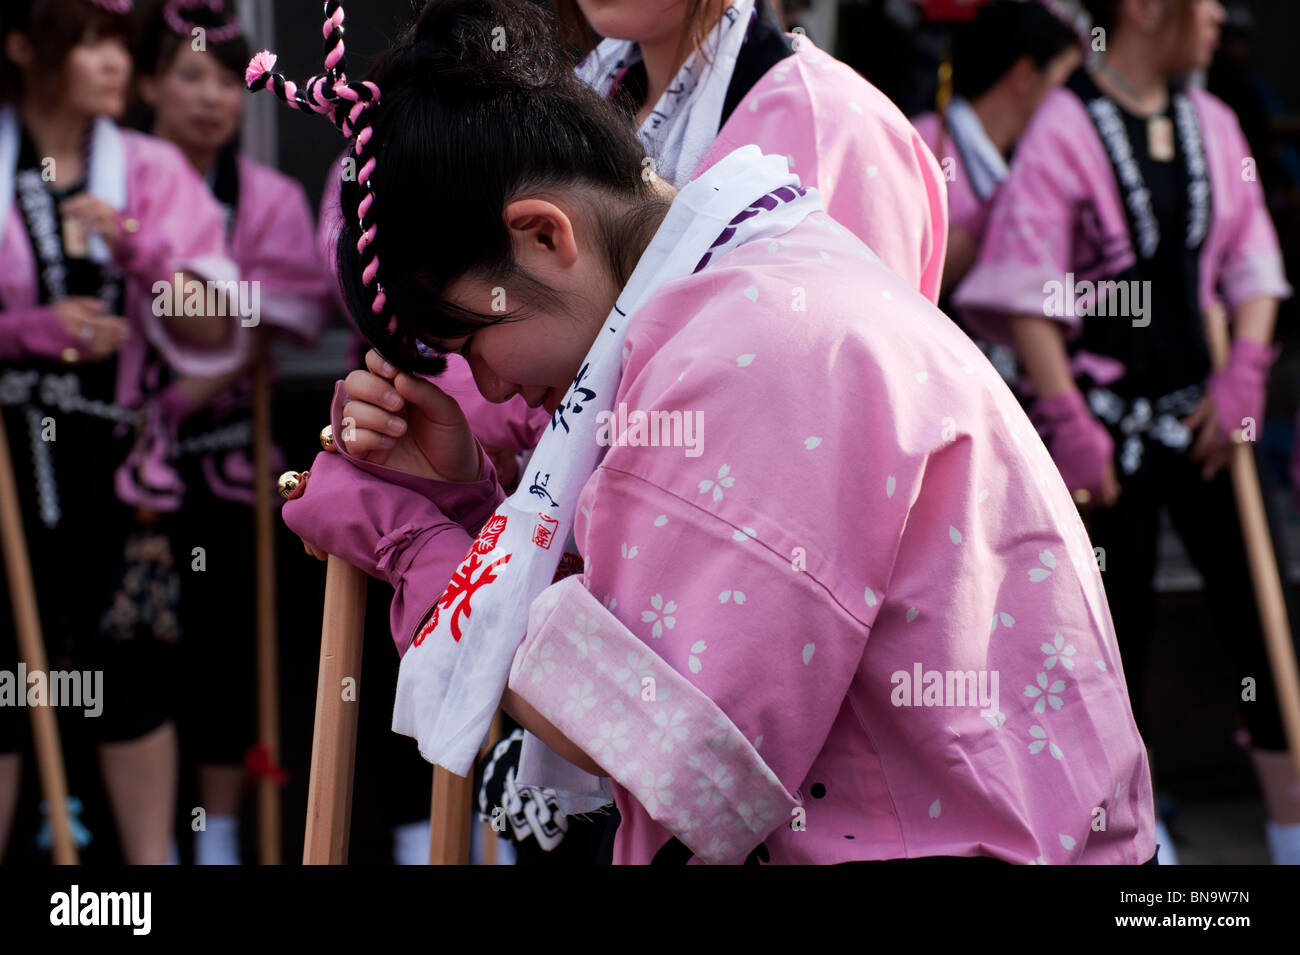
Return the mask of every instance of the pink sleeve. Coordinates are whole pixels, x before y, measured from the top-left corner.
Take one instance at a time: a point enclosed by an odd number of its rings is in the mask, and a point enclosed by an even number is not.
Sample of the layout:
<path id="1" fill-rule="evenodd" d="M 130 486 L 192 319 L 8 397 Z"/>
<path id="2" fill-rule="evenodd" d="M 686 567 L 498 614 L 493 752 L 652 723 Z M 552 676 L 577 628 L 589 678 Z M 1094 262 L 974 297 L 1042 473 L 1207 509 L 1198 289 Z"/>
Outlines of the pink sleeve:
<path id="1" fill-rule="evenodd" d="M 492 463 L 480 449 L 481 476 L 478 482 L 456 483 L 423 479 L 354 458 L 341 449 L 336 453 L 321 451 L 311 466 L 307 489 L 299 498 L 285 502 L 282 512 L 286 525 L 301 538 L 393 585 L 395 592 L 389 621 L 399 654 L 406 651 L 421 620 L 440 596 L 480 527 L 503 497 Z M 335 433 L 342 434 L 341 411 L 344 393 L 341 381 L 337 386 L 332 418 Z"/>
<path id="2" fill-rule="evenodd" d="M 259 282 L 262 320 L 291 334 L 298 344 L 309 347 L 319 338 L 327 318 L 330 305 L 330 285 L 324 262 L 319 255 L 314 235 L 312 214 L 302 186 L 270 170 L 255 169 L 246 162 L 240 167 L 251 172 L 244 177 L 250 194 L 240 204 L 245 222 L 237 222 L 233 244 L 243 280 Z"/>
<path id="3" fill-rule="evenodd" d="M 593 517 L 579 524 L 587 594 L 558 605 L 521 651 L 511 685 L 599 764 L 657 824 L 707 861 L 739 862 L 777 826 L 790 823 L 795 793 L 826 741 L 862 657 L 870 628 L 840 607 L 811 574 L 794 571 L 788 559 L 735 526 L 645 480 L 604 465 L 583 493 L 583 506 Z M 628 839 L 644 840 L 645 820 L 625 818 Z"/>
<path id="4" fill-rule="evenodd" d="M 0 360 L 17 361 L 29 355 L 36 355 L 48 358 L 59 358 L 64 349 L 82 344 L 69 335 L 51 307 L 40 306 L 29 308 L 0 310 Z"/>
<path id="5" fill-rule="evenodd" d="M 240 333 L 240 318 L 231 316 L 232 329 L 225 343 L 217 347 L 205 347 L 174 339 L 153 307 L 155 283 L 173 284 L 176 273 L 185 272 L 204 281 L 233 282 L 241 278 L 226 245 L 224 216 L 209 189 L 174 146 L 149 137 L 128 133 L 128 182 L 127 207 L 121 219 L 135 218 L 139 228 L 135 233 L 122 231 L 116 257 L 144 302 L 135 317 L 143 326 L 146 336 L 180 374 L 215 377 L 240 366 L 246 353 L 248 336 Z"/>
<path id="6" fill-rule="evenodd" d="M 1081 123 L 1092 126 L 1074 94 L 1058 90 L 1041 106 L 1017 148 L 1008 179 L 1002 185 L 995 198 L 977 261 L 953 295 L 953 304 L 973 331 L 995 343 L 1009 344 L 1007 319 L 1014 315 L 1044 315 L 1064 324 L 1072 336 L 1078 333 L 1080 319 L 1048 307 L 1050 283 L 1064 284 L 1076 257 L 1075 234 L 1080 207 L 1089 199 L 1079 157 L 1088 143 L 1077 134 Z"/>
<path id="7" fill-rule="evenodd" d="M 1218 276 L 1218 290 L 1231 308 L 1257 298 L 1288 299 L 1293 291 L 1286 279 L 1283 260 L 1276 232 L 1267 208 L 1263 190 L 1254 171 L 1254 160 L 1235 115 L 1226 105 L 1216 99 L 1198 94 L 1196 98 L 1205 119 L 1207 149 L 1211 151 L 1213 166 L 1218 175 L 1213 175 L 1214 205 L 1228 214 L 1222 238 L 1217 244 L 1223 251 Z"/>
<path id="8" fill-rule="evenodd" d="M 704 862 L 736 865 L 781 822 L 789 819 L 798 803 L 727 713 L 593 597 L 576 575 L 551 586 L 532 604 L 528 636 L 515 654 L 508 685 L 562 733 L 591 756 L 658 823 L 677 836 Z"/>

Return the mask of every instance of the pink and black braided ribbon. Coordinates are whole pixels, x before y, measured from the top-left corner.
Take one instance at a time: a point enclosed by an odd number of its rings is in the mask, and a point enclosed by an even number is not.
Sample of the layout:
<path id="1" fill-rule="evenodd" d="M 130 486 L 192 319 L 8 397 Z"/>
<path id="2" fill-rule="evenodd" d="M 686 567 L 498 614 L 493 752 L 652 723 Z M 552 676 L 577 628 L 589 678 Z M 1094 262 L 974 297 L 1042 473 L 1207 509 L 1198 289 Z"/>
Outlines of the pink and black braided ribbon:
<path id="1" fill-rule="evenodd" d="M 341 0 L 327 0 L 324 4 L 324 73 L 311 77 L 302 88 L 273 70 L 277 57 L 268 51 L 259 52 L 251 61 L 246 74 L 247 87 L 253 91 L 269 89 L 289 106 L 303 112 L 327 116 L 346 138 L 355 136 L 354 151 L 358 165 L 357 182 L 364 194 L 358 205 L 358 217 L 361 233 L 356 249 L 362 258 L 363 284 L 373 291 L 372 311 L 377 317 L 384 314 L 386 299 L 382 284 L 377 281 L 379 261 L 373 245 L 377 232 L 374 209 L 374 189 L 371 181 L 376 165 L 375 151 L 371 146 L 373 131 L 370 126 L 359 126 L 366 110 L 380 103 L 380 91 L 377 85 L 367 81 L 350 83 L 345 72 L 345 15 Z M 397 331 L 396 317 L 391 317 L 388 326 L 390 333 Z"/>

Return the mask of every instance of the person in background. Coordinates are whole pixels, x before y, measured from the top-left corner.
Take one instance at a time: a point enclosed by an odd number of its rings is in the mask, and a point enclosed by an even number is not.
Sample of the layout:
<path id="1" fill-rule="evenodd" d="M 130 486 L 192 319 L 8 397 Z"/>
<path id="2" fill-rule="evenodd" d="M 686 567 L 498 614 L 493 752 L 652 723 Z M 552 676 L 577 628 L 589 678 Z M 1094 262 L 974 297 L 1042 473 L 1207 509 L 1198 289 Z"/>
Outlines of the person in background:
<path id="1" fill-rule="evenodd" d="M 102 776 L 126 863 L 175 862 L 174 824 L 178 761 L 171 674 L 178 631 L 176 566 L 152 501 L 174 490 L 170 468 L 143 450 L 170 368 L 189 374 L 220 374 L 230 369 L 239 337 L 235 319 L 219 314 L 177 314 L 166 306 L 188 282 L 236 280 L 238 271 L 226 255 L 221 210 L 180 153 L 170 144 L 120 128 L 114 121 L 125 109 L 132 71 L 130 0 L 9 0 L 0 15 L 4 96 L 0 125 L 0 388 L 42 626 L 52 667 L 103 671 L 103 710 L 82 720 L 80 711 L 65 709 L 64 729 L 98 741 Z M 8 838 L 18 789 L 26 714 L 16 707 L 0 707 L 0 855 Z M 1 663 L 10 668 L 16 656 L 12 629 L 2 628 Z"/>
<path id="2" fill-rule="evenodd" d="M 1292 294 L 1259 182 L 1241 173 L 1250 152 L 1233 113 L 1219 99 L 1181 81 L 1186 73 L 1209 65 L 1225 12 L 1218 0 L 1088 0 L 1095 24 L 1105 32 L 1106 53 L 1047 97 L 1028 126 L 992 211 L 977 262 L 953 298 L 965 321 L 992 340 L 1012 343 L 1032 385 L 1037 414 L 1061 477 L 1091 514 L 1091 540 L 1109 560 L 1103 575 L 1139 727 L 1146 731 L 1150 717 L 1144 690 L 1148 665 L 1175 665 L 1148 652 L 1156 622 L 1155 578 L 1160 514 L 1166 510 L 1206 588 L 1214 632 L 1228 647 L 1234 664 L 1221 689 L 1241 701 L 1243 675 L 1256 680 L 1256 701 L 1238 703 L 1252 739 L 1251 755 L 1268 813 L 1267 839 L 1275 863 L 1300 863 L 1300 802 L 1263 640 L 1226 459 L 1233 444 L 1261 430 L 1278 302 Z M 1221 303 L 1231 319 L 1232 352 L 1224 368 L 1212 374 L 1202 312 Z"/>
<path id="3" fill-rule="evenodd" d="M 198 758 L 198 799 L 206 811 L 205 828 L 195 833 L 196 864 L 239 863 L 239 813 L 247 763 L 254 771 L 272 771 L 258 751 L 248 751 L 255 738 L 255 622 L 256 574 L 253 509 L 257 481 L 272 482 L 280 467 L 259 475 L 253 466 L 251 405 L 255 364 L 269 360 L 269 341 L 278 337 L 304 348 L 316 344 L 328 315 L 330 285 L 323 261 L 314 254 L 312 213 L 301 185 L 253 159 L 239 149 L 239 132 L 247 94 L 242 78 L 251 50 L 236 18 L 217 0 L 167 0 L 146 29 L 141 49 L 139 91 L 153 115 L 152 131 L 178 147 L 223 209 L 230 251 L 259 313 L 243 319 L 249 346 L 239 367 L 220 377 L 183 376 L 168 387 L 162 395 L 164 442 L 172 450 L 185 488 L 173 535 L 181 555 L 203 548 L 203 567 L 187 566 L 182 576 L 180 614 L 188 662 L 190 719 L 185 726 Z M 205 38 L 200 50 L 194 40 L 197 30 Z"/>

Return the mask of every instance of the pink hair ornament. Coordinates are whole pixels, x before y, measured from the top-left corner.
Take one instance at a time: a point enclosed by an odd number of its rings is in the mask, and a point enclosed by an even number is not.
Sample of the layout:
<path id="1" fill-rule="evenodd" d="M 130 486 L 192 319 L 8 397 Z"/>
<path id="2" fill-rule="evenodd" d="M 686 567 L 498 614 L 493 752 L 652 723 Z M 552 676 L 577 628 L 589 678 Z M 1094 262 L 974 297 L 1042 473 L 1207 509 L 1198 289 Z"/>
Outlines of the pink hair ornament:
<path id="1" fill-rule="evenodd" d="M 206 27 L 186 20 L 184 14 L 198 10 L 206 10 L 225 17 L 226 11 L 222 0 L 170 0 L 163 9 L 164 20 L 169 28 L 178 35 L 185 37 L 191 36 L 195 30 L 202 30 L 207 42 L 218 44 L 224 43 L 240 35 L 243 29 L 237 19 L 231 18 L 217 27 Z"/>
<path id="2" fill-rule="evenodd" d="M 372 82 L 349 83 L 344 70 L 344 12 L 341 0 L 327 0 L 324 4 L 324 73 L 311 77 L 301 89 L 281 74 L 273 72 L 278 57 L 269 51 L 261 51 L 253 57 L 246 72 L 246 84 L 251 91 L 269 89 L 289 106 L 300 111 L 328 116 L 345 137 L 352 137 L 364 113 L 380 101 L 380 89 Z M 376 164 L 375 153 L 368 148 L 373 134 L 370 126 L 363 126 L 355 134 L 354 150 L 359 166 L 356 183 L 366 192 L 358 204 L 358 219 L 362 234 L 356 246 L 363 262 L 362 283 L 373 291 L 372 312 L 379 317 L 384 313 L 386 298 L 382 284 L 377 281 L 379 263 L 377 254 L 371 247 L 378 232 L 373 213 L 374 192 L 371 180 Z M 391 317 L 389 329 L 396 326 L 396 318 Z"/>

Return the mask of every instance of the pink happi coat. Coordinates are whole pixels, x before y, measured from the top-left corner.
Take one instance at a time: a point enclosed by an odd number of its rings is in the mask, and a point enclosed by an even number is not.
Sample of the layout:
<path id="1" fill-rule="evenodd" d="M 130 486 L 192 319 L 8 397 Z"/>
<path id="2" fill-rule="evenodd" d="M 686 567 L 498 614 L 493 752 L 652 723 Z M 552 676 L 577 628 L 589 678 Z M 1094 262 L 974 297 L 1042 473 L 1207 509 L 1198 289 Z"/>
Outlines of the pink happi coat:
<path id="1" fill-rule="evenodd" d="M 132 334 L 118 351 L 116 403 L 127 407 L 139 400 L 149 344 L 156 348 L 171 366 L 188 375 L 218 375 L 238 366 L 242 337 L 235 331 L 229 348 L 208 349 L 173 339 L 153 309 L 154 281 L 172 282 L 178 270 L 212 281 L 236 281 L 240 275 L 226 250 L 223 216 L 208 188 L 174 145 L 99 120 L 94 138 L 99 151 L 90 157 L 115 196 L 103 197 L 120 209 L 120 221 L 134 219 L 140 224 L 137 233 L 121 232 L 117 261 L 124 271 L 124 317 L 130 321 Z M 34 254 L 18 207 L 11 202 L 0 242 L 0 304 L 0 359 L 19 362 L 26 354 L 57 358 L 65 348 L 82 344 L 66 332 L 50 306 L 40 306 Z M 12 177 L 13 169 L 4 169 L 0 175 Z"/>
<path id="2" fill-rule="evenodd" d="M 1063 323 L 1070 339 L 1079 335 L 1080 318 L 1046 308 L 1049 282 L 1066 284 L 1070 272 L 1077 282 L 1114 278 L 1134 264 L 1135 256 L 1117 182 L 1108 156 L 1083 103 L 1067 88 L 1052 91 L 1035 114 L 1018 146 L 1009 177 L 997 195 L 978 260 L 952 298 L 964 321 L 989 341 L 1009 343 L 1007 318 L 1012 315 L 1045 315 Z M 1212 194 L 1212 220 L 1200 254 L 1199 298 L 1203 309 L 1224 303 L 1230 310 L 1256 298 L 1287 299 L 1292 291 L 1285 277 L 1281 252 L 1260 185 L 1254 175 L 1254 160 L 1233 111 L 1217 97 L 1196 88 L 1188 90 L 1201 126 Z M 1076 371 L 1089 371 L 1103 386 L 1123 376 L 1123 365 L 1113 358 L 1081 352 L 1073 358 Z"/>
<path id="3" fill-rule="evenodd" d="M 332 284 L 314 238 L 315 222 L 304 190 L 298 182 L 242 153 L 237 156 L 239 195 L 228 246 L 243 279 L 260 283 L 260 325 L 298 347 L 311 348 L 318 342 L 329 316 Z M 255 497 L 249 488 L 255 476 L 249 447 L 206 455 L 202 471 L 213 494 L 224 499 L 253 504 Z M 250 374 L 217 399 L 217 406 L 228 412 L 249 406 L 253 379 Z"/>
<path id="4" fill-rule="evenodd" d="M 621 816 L 613 861 L 644 864 L 659 858 L 808 863 L 945 855 L 988 856 L 1014 863 L 1141 863 L 1154 854 L 1154 812 L 1146 754 L 1134 722 L 1102 583 L 1084 527 L 1047 451 L 1009 391 L 965 334 L 826 214 L 816 211 L 778 240 L 750 241 L 695 274 L 666 284 L 630 319 L 615 409 L 693 417 L 700 442 L 692 447 L 635 445 L 615 426 L 610 449 L 583 489 L 574 533 L 583 561 L 535 600 L 508 685 L 607 772 Z M 502 493 L 484 454 L 480 481 L 461 485 L 419 479 L 339 454 L 320 454 L 305 495 L 284 506 L 286 523 L 299 535 L 395 586 L 391 624 L 403 654 Z M 989 693 L 985 707 L 964 696 L 982 672 Z M 340 383 L 332 412 L 338 429 L 345 395 Z"/>
<path id="5" fill-rule="evenodd" d="M 755 84 L 732 112 L 691 179 L 695 179 L 736 148 L 755 143 L 763 152 L 784 155 L 803 185 L 817 188 L 830 215 L 855 233 L 892 269 L 934 303 L 938 300 L 947 248 L 949 196 L 942 172 L 922 136 L 887 97 L 848 66 L 819 49 L 806 37 L 799 37 L 795 54 L 778 62 Z M 480 397 L 469 367 L 460 356 L 448 356 L 448 369 L 436 383 L 460 401 L 476 433 L 490 447 L 522 451 L 534 447 L 548 418 L 544 409 L 529 409 L 521 397 L 497 406 Z"/>
<path id="6" fill-rule="evenodd" d="M 946 179 L 949 227 L 962 229 L 976 244 L 980 242 L 987 224 L 993 200 L 981 200 L 976 193 L 960 153 L 954 144 L 951 135 L 945 132 L 938 113 L 930 112 L 912 119 L 916 130 L 938 161 Z"/>

